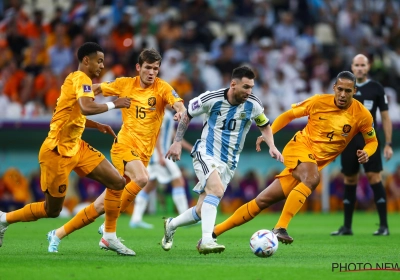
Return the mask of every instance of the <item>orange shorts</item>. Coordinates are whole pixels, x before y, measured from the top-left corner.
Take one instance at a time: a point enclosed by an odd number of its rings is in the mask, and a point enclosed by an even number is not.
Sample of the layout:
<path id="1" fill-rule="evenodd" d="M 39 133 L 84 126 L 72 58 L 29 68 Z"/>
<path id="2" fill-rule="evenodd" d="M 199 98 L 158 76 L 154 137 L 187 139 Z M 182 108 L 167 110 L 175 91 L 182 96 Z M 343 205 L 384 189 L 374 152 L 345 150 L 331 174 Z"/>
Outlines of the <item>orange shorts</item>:
<path id="1" fill-rule="evenodd" d="M 80 144 L 80 148 L 77 153 L 77 154 L 72 157 L 61 156 L 57 151 L 57 149 L 51 149 L 45 144 L 42 145 L 39 153 L 39 160 L 41 172 L 41 187 L 43 192 L 47 192 L 54 197 L 63 197 L 66 195 L 66 191 L 68 187 L 68 179 L 71 172 L 73 169 L 79 176 L 83 177 L 92 172 L 105 158 L 103 154 L 92 147 L 87 143 L 81 139 Z"/>
<path id="2" fill-rule="evenodd" d="M 149 161 L 143 161 L 136 151 L 135 152 L 134 148 L 127 145 L 116 142 L 112 145 L 111 154 L 111 159 L 113 164 L 120 174 L 122 176 L 124 176 L 125 168 L 126 163 L 127 163 L 134 160 L 141 160 L 145 167 L 147 167 Z"/>
<path id="3" fill-rule="evenodd" d="M 318 170 L 322 169 L 331 162 L 331 160 L 319 161 L 316 160 L 312 150 L 308 146 L 301 142 L 297 142 L 292 139 L 285 147 L 282 153 L 284 160 L 284 164 L 286 168 L 278 175 L 276 176 L 280 181 L 283 191 L 286 197 L 287 197 L 291 190 L 301 182 L 297 180 L 292 176 L 292 172 L 301 162 L 309 162 L 314 163 L 318 166 Z"/>

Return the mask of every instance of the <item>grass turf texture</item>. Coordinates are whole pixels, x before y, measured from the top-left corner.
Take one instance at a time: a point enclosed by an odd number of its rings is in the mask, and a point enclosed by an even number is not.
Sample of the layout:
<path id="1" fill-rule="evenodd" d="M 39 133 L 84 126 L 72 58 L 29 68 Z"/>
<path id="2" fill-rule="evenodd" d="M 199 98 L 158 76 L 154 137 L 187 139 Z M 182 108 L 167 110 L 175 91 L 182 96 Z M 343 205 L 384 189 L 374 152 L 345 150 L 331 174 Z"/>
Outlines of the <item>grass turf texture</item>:
<path id="1" fill-rule="evenodd" d="M 0 279 L 30 279 L 52 279 L 203 279 L 339 279 L 400 279 L 400 272 L 392 271 L 339 272 L 339 268 L 332 272 L 332 263 L 362 263 L 361 269 L 365 263 L 370 263 L 374 269 L 377 263 L 387 263 L 400 265 L 400 220 L 397 213 L 389 215 L 390 229 L 391 236 L 371 236 L 377 228 L 377 213 L 355 213 L 353 229 L 355 236 L 343 236 L 331 237 L 330 232 L 336 230 L 342 223 L 342 214 L 299 214 L 294 218 L 288 231 L 295 241 L 292 245 L 279 244 L 278 251 L 272 257 L 264 259 L 254 256 L 249 247 L 249 239 L 254 232 L 260 229 L 271 229 L 278 218 L 278 214 L 262 214 L 252 221 L 240 227 L 227 232 L 218 238 L 218 243 L 226 245 L 226 251 L 220 254 L 200 255 L 195 247 L 201 235 L 201 225 L 196 225 L 178 229 L 175 236 L 173 248 L 168 253 L 162 250 L 160 243 L 163 233 L 163 221 L 160 216 L 146 216 L 145 221 L 155 224 L 154 230 L 130 229 L 128 225 L 129 218 L 121 215 L 117 233 L 125 240 L 124 244 L 136 251 L 137 257 L 127 257 L 119 256 L 115 253 L 100 250 L 98 244 L 100 237 L 97 233 L 98 226 L 103 222 L 102 217 L 87 227 L 76 232 L 62 241 L 59 247 L 59 253 L 47 253 L 46 233 L 67 221 L 66 219 L 45 219 L 32 223 L 22 223 L 11 225 L 5 235 L 3 246 L 0 250 Z M 222 222 L 227 216 L 219 215 L 216 222 Z"/>

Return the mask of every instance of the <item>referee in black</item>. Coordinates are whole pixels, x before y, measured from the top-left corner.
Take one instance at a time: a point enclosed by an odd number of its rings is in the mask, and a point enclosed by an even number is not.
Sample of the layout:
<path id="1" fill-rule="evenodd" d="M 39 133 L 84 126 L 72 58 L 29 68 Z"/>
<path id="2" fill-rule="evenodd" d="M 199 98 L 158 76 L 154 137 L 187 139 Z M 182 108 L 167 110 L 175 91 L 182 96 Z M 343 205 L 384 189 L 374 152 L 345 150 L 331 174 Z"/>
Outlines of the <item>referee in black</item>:
<path id="1" fill-rule="evenodd" d="M 368 79 L 368 72 L 370 67 L 368 58 L 362 54 L 358 54 L 353 59 L 351 68 L 357 80 L 356 86 L 357 90 L 354 98 L 361 102 L 371 112 L 375 125 L 376 123 L 376 114 L 377 108 L 379 108 L 385 137 L 384 152 L 385 159 L 388 160 L 393 156 L 392 143 L 392 124 L 388 112 L 388 102 L 383 88 L 378 82 Z M 357 158 L 356 151 L 364 147 L 365 143 L 361 134 L 357 134 L 351 141 L 342 153 L 341 158 L 342 173 L 344 174 L 344 181 L 345 185 L 343 202 L 344 210 L 344 225 L 340 227 L 337 231 L 331 233 L 331 235 L 353 235 L 352 228 L 352 220 L 356 199 L 356 190 L 360 165 Z M 374 194 L 374 199 L 379 216 L 380 224 L 379 229 L 372 234 L 374 235 L 389 235 L 387 216 L 386 192 L 383 186 L 380 172 L 382 171 L 382 160 L 380 150 L 381 144 L 379 144 L 376 152 L 370 157 L 368 162 L 363 165 L 367 177 Z"/>

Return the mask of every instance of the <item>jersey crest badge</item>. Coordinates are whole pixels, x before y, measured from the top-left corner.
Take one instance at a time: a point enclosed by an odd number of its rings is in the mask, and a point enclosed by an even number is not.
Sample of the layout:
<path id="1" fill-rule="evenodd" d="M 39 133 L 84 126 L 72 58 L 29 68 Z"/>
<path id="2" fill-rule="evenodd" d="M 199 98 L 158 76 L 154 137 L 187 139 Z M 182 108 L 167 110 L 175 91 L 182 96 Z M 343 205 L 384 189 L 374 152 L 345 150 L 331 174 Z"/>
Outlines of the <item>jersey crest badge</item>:
<path id="1" fill-rule="evenodd" d="M 246 117 L 246 112 L 241 112 L 239 118 L 240 119 L 245 119 Z"/>
<path id="2" fill-rule="evenodd" d="M 352 127 L 348 124 L 345 124 L 343 127 L 343 134 L 340 135 L 347 137 L 349 132 L 350 132 Z"/>
<path id="3" fill-rule="evenodd" d="M 88 93 L 92 91 L 92 90 L 90 85 L 82 85 L 83 87 L 83 91 L 84 93 Z"/>
<path id="4" fill-rule="evenodd" d="M 156 104 L 156 98 L 154 97 L 150 97 L 148 100 L 148 105 L 152 107 L 154 107 Z"/>

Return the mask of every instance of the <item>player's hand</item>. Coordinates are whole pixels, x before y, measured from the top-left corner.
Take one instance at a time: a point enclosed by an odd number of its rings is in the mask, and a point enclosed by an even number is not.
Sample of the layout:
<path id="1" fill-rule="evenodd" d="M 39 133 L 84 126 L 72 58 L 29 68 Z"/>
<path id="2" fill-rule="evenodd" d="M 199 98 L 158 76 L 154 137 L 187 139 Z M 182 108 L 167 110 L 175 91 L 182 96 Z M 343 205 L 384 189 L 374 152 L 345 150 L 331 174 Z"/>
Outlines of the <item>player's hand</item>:
<path id="1" fill-rule="evenodd" d="M 357 154 L 358 160 L 359 163 L 363 164 L 367 162 L 368 162 L 369 158 L 368 154 L 363 150 L 357 150 Z"/>
<path id="2" fill-rule="evenodd" d="M 131 102 L 131 100 L 127 97 L 123 97 L 119 98 L 113 101 L 114 105 L 115 103 L 115 108 L 130 108 Z"/>
<path id="3" fill-rule="evenodd" d="M 278 161 L 283 162 L 284 160 L 283 156 L 282 155 L 278 150 L 276 147 L 271 147 L 273 148 L 270 148 L 269 152 L 272 158 L 276 159 Z"/>
<path id="4" fill-rule="evenodd" d="M 384 157 L 386 160 L 386 161 L 390 160 L 393 155 L 393 151 L 391 146 L 387 145 L 385 145 L 384 150 Z"/>
<path id="5" fill-rule="evenodd" d="M 160 156 L 162 157 L 159 157 L 159 164 L 164 167 L 166 166 L 166 162 L 164 158 L 165 157 Z"/>
<path id="6" fill-rule="evenodd" d="M 182 116 L 182 112 L 177 112 L 174 116 L 174 121 L 178 121 L 179 122 L 180 121 Z"/>
<path id="7" fill-rule="evenodd" d="M 97 123 L 97 129 L 101 132 L 103 133 L 112 135 L 115 139 L 117 136 L 113 130 L 109 125 L 101 124 L 102 123 Z"/>
<path id="8" fill-rule="evenodd" d="M 167 158 L 175 162 L 180 160 L 181 153 L 182 149 L 182 146 L 180 142 L 173 142 L 169 150 L 165 156 L 165 158 Z"/>
<path id="9" fill-rule="evenodd" d="M 265 141 L 263 137 L 264 136 L 259 136 L 258 138 L 257 136 L 256 145 L 256 151 L 258 152 L 262 151 L 261 150 L 260 146 L 263 141 Z"/>

